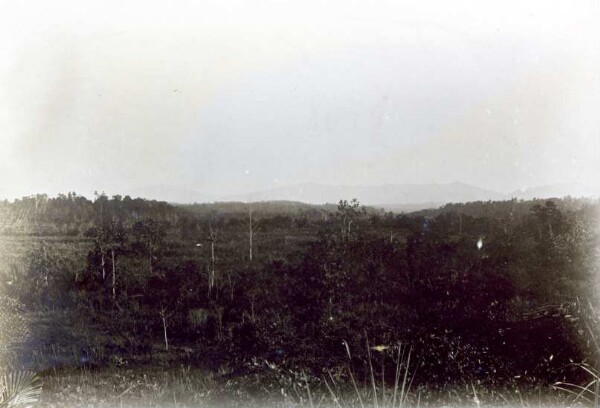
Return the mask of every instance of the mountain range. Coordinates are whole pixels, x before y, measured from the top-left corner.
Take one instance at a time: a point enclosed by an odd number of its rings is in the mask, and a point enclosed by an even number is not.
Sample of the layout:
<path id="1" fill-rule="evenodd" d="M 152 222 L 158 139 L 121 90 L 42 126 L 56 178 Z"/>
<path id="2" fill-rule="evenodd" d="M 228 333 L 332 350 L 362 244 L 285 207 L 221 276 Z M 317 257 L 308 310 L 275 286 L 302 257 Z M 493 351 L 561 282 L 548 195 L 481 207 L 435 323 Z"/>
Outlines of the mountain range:
<path id="1" fill-rule="evenodd" d="M 227 197 L 228 200 L 245 202 L 279 200 L 299 201 L 313 204 L 336 203 L 341 199 L 349 199 L 356 198 L 363 204 L 378 205 L 451 202 L 474 201 L 482 199 L 501 199 L 503 195 L 496 192 L 456 182 L 448 184 L 388 184 L 376 186 L 369 185 L 359 186 L 325 185 L 326 184 L 308 183 L 282 187 L 269 190 Z"/>
<path id="2" fill-rule="evenodd" d="M 568 196 L 577 197 L 598 197 L 598 192 L 589 187 L 579 183 L 562 183 L 533 187 L 514 191 L 508 194 L 459 182 L 452 183 L 364 185 L 360 186 L 344 185 L 330 185 L 315 183 L 306 183 L 275 188 L 256 192 L 219 197 L 212 197 L 190 189 L 184 189 L 171 186 L 154 186 L 131 191 L 137 196 L 179 203 L 226 201 L 251 202 L 270 201 L 294 201 L 312 204 L 337 203 L 339 200 L 356 198 L 363 204 L 383 207 L 392 210 L 414 210 L 435 207 L 451 202 L 460 202 L 517 199 L 547 198 Z"/>

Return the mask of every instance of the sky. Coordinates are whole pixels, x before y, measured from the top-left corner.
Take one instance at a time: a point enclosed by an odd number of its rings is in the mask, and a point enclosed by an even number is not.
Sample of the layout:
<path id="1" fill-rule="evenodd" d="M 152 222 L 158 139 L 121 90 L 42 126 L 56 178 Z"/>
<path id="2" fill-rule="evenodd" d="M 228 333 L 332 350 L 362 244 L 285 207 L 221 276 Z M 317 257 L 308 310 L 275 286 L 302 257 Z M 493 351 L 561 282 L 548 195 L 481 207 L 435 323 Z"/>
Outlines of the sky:
<path id="1" fill-rule="evenodd" d="M 90 196 L 96 191 L 125 195 L 135 191 L 192 190 L 203 197 L 212 198 L 308 182 L 350 185 L 462 182 L 501 192 L 552 183 L 578 182 L 600 190 L 600 14 L 597 1 L 356 1 L 352 0 L 254 1 L 66 1 L 0 1 L 0 198 L 10 199 L 36 193 L 54 194 L 71 191 Z"/>

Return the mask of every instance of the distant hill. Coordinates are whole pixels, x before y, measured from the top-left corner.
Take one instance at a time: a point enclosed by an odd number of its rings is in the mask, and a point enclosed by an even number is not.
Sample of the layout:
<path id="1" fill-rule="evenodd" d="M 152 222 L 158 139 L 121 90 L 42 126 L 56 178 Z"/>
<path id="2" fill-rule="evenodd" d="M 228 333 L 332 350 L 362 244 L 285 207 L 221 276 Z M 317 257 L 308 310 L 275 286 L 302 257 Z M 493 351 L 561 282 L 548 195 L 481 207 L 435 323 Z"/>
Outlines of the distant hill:
<path id="1" fill-rule="evenodd" d="M 126 193 L 132 197 L 139 197 L 152 200 L 164 201 L 171 203 L 195 203 L 210 202 L 214 200 L 214 198 L 195 190 L 181 187 L 166 185 L 153 185 L 133 189 Z"/>
<path id="2" fill-rule="evenodd" d="M 265 201 L 246 203 L 248 202 L 233 201 L 206 203 L 184 204 L 179 204 L 176 206 L 185 209 L 197 215 L 203 216 L 217 214 L 225 215 L 240 214 L 247 214 L 250 209 L 264 215 L 291 214 L 296 214 L 313 210 L 317 211 L 334 212 L 338 207 L 334 205 L 324 205 L 310 204 L 292 201 L 272 200 L 274 201 Z"/>
<path id="3" fill-rule="evenodd" d="M 590 187 L 580 183 L 559 183 L 555 184 L 539 186 L 514 191 L 507 196 L 510 198 L 518 198 L 527 200 L 537 198 L 559 198 L 569 196 L 577 198 L 582 197 L 598 197 L 598 192 Z"/>
<path id="4" fill-rule="evenodd" d="M 424 210 L 429 210 L 441 208 L 446 203 L 440 202 L 425 202 L 423 203 L 397 204 L 383 204 L 375 207 L 383 209 L 385 211 L 390 211 L 396 213 L 409 213 L 418 212 Z"/>
<path id="5" fill-rule="evenodd" d="M 447 203 L 461 203 L 477 201 L 504 200 L 515 198 L 527 200 L 536 198 L 585 197 L 599 197 L 598 193 L 588 186 L 578 183 L 559 183 L 550 185 L 536 186 L 520 190 L 516 190 L 508 194 L 459 182 L 452 183 L 362 185 L 331 185 L 316 183 L 304 183 L 248 193 L 219 197 L 195 190 L 176 186 L 156 185 L 139 188 L 126 192 L 131 196 L 180 204 L 209 203 L 220 203 L 221 208 L 227 202 L 230 207 L 235 203 L 278 202 L 277 206 L 295 206 L 299 203 L 318 205 L 327 204 L 337 204 L 340 200 L 356 198 L 364 205 L 377 207 L 396 212 L 407 212 L 439 207 Z"/>
<path id="6" fill-rule="evenodd" d="M 506 198 L 504 194 L 458 182 L 446 184 L 401 184 L 397 185 L 389 184 L 377 186 L 341 186 L 312 183 L 307 183 L 289 186 L 230 197 L 229 200 L 248 202 L 282 200 L 297 201 L 314 204 L 331 203 L 337 203 L 341 199 L 357 198 L 362 204 L 385 207 L 410 205 L 416 208 L 422 208 L 421 203 L 425 203 L 437 205 L 441 203 L 501 199 Z"/>

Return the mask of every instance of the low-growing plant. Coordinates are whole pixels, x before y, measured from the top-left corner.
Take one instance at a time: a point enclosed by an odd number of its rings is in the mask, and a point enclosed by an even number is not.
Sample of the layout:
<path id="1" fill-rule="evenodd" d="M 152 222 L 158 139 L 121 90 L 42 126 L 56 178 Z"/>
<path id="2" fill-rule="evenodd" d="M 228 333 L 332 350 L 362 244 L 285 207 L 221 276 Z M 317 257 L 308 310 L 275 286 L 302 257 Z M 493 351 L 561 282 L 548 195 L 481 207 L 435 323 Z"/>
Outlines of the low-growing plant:
<path id="1" fill-rule="evenodd" d="M 350 347 L 346 341 L 342 341 L 348 357 L 348 365 L 344 371 L 334 374 L 331 370 L 327 370 L 323 380 L 328 395 L 334 405 L 339 408 L 358 406 L 362 408 L 369 405 L 375 408 L 403 408 L 410 402 L 419 404 L 419 394 L 411 395 L 417 367 L 414 362 L 412 347 L 404 343 L 399 343 L 393 346 L 381 345 L 371 346 L 367 337 L 367 354 L 368 378 L 363 382 L 358 381 L 351 364 L 352 358 Z M 393 385 L 391 386 L 386 383 L 385 375 L 386 367 L 385 363 L 390 358 L 394 363 L 394 370 Z M 374 366 L 374 352 L 381 356 L 381 374 Z M 313 399 L 307 382 L 306 386 L 309 400 Z M 353 387 L 350 391 L 346 389 L 348 385 L 347 378 Z"/>
<path id="2" fill-rule="evenodd" d="M 561 390 L 573 395 L 574 396 L 573 403 L 578 402 L 582 400 L 587 402 L 593 406 L 598 408 L 600 400 L 598 393 L 598 389 L 600 381 L 600 373 L 592 367 L 586 364 L 577 364 L 577 366 L 587 373 L 590 377 L 590 381 L 583 385 L 566 382 L 558 382 L 553 385 L 553 389 Z"/>
<path id="3" fill-rule="evenodd" d="M 582 370 L 586 374 L 588 381 L 584 384 L 579 384 L 568 382 L 556 382 L 553 386 L 555 389 L 564 391 L 574 396 L 573 402 L 585 401 L 589 403 L 594 407 L 600 407 L 600 344 L 598 340 L 598 332 L 599 316 L 591 302 L 587 301 L 580 313 L 584 329 L 581 330 L 587 334 L 585 342 L 591 346 L 592 352 L 592 361 L 595 361 L 596 367 L 584 362 L 574 365 Z"/>
<path id="4" fill-rule="evenodd" d="M 28 408 L 33 406 L 39 399 L 42 389 L 41 380 L 37 377 L 35 373 L 27 371 L 14 371 L 0 376 L 0 408 Z"/>

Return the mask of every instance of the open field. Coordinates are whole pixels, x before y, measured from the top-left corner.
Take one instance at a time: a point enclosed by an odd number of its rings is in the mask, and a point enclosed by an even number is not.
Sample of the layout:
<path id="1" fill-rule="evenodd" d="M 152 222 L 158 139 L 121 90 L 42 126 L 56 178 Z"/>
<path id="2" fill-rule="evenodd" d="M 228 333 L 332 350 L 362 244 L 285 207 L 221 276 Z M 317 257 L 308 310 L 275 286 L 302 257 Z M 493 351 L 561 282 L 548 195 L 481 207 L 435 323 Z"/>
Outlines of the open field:
<path id="1" fill-rule="evenodd" d="M 151 201 L 101 197 L 93 201 L 74 197 L 47 200 L 32 213 L 27 202 L 3 203 L 4 214 L 26 213 L 29 227 L 5 225 L 0 240 L 0 297 L 3 303 L 1 361 L 8 370 L 26 369 L 37 372 L 43 379 L 42 406 L 316 406 L 328 407 L 471 406 L 591 406 L 596 395 L 598 350 L 598 306 L 595 294 L 598 263 L 597 201 L 569 199 L 455 204 L 411 214 L 393 214 L 362 207 L 356 201 L 341 201 L 337 208 L 303 206 L 273 209 L 265 204 L 176 207 Z"/>

